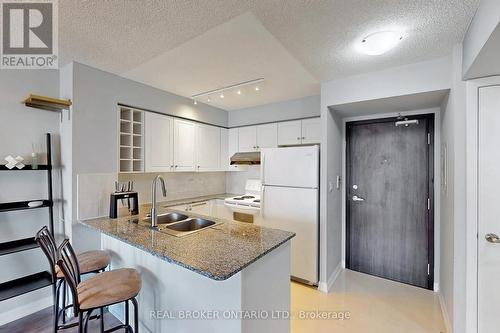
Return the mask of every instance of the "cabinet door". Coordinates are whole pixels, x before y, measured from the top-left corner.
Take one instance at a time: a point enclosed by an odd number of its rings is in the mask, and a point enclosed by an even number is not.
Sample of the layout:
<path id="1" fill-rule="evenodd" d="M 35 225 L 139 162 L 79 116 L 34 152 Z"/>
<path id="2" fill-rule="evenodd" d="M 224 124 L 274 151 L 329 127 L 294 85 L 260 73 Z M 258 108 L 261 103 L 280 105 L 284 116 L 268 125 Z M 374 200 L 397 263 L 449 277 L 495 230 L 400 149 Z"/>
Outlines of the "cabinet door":
<path id="1" fill-rule="evenodd" d="M 257 149 L 259 150 L 262 148 L 273 148 L 277 147 L 277 138 L 278 132 L 277 123 L 271 123 L 273 124 L 257 125 Z"/>
<path id="2" fill-rule="evenodd" d="M 195 171 L 195 146 L 196 124 L 189 121 L 178 119 L 174 119 L 174 171 Z"/>
<path id="3" fill-rule="evenodd" d="M 257 130 L 256 126 L 248 126 L 246 127 L 242 127 L 238 129 L 238 148 L 239 146 L 238 152 L 251 152 L 256 150 L 257 142 Z"/>
<path id="4" fill-rule="evenodd" d="M 198 171 L 218 171 L 220 164 L 220 150 L 221 146 L 220 133 L 220 128 L 213 126 L 198 124 L 196 126 L 196 139 L 197 163 L 196 167 Z"/>
<path id="5" fill-rule="evenodd" d="M 228 130 L 228 155 L 226 159 L 226 170 L 233 171 L 239 170 L 243 169 L 241 165 L 230 165 L 230 159 L 233 155 L 239 151 L 239 144 L 238 135 L 239 131 L 238 128 L 233 128 Z"/>
<path id="6" fill-rule="evenodd" d="M 278 123 L 278 145 L 282 146 L 289 145 L 296 145 L 301 144 L 302 140 L 302 124 L 300 120 L 295 121 L 291 121 L 283 122 Z"/>
<path id="7" fill-rule="evenodd" d="M 313 144 L 320 143 L 321 141 L 321 125 L 320 118 L 313 118 L 309 119 L 306 119 L 302 120 L 302 143 L 305 144 Z"/>
<path id="8" fill-rule="evenodd" d="M 145 112 L 145 172 L 166 172 L 173 171 L 173 119 L 174 118 L 149 112 Z"/>
<path id="9" fill-rule="evenodd" d="M 230 170 L 229 169 L 230 162 L 229 157 L 230 159 L 229 152 L 229 130 L 221 127 L 220 132 L 220 163 L 219 170 L 224 171 Z"/>

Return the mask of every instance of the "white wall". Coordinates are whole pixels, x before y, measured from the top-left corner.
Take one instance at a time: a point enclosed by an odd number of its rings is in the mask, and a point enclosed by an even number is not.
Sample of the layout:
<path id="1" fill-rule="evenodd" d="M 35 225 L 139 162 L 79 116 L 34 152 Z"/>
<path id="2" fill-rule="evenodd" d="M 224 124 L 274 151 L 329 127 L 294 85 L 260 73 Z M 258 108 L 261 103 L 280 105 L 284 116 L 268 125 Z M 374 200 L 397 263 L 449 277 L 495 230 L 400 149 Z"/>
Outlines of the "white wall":
<path id="1" fill-rule="evenodd" d="M 466 99 L 465 82 L 461 81 L 462 59 L 461 45 L 457 45 L 454 49 L 452 63 L 452 73 L 450 77 L 452 81 L 452 89 L 448 99 L 442 104 L 442 123 L 441 127 L 442 139 L 442 147 L 447 147 L 447 186 L 441 190 L 441 237 L 440 252 L 441 272 L 440 276 L 441 282 L 441 288 L 440 295 L 449 329 L 456 333 L 465 331 L 465 276 L 466 269 L 465 262 L 466 202 L 465 192 L 466 188 L 466 154 L 465 150 L 466 140 Z"/>
<path id="2" fill-rule="evenodd" d="M 341 262 L 343 247 L 342 241 L 339 239 L 342 228 L 342 194 L 336 190 L 328 192 L 329 183 L 335 185 L 337 175 L 342 175 L 342 149 L 343 143 L 341 119 L 335 113 L 335 105 L 423 93 L 447 89 L 451 88 L 451 56 L 432 60 L 344 78 L 323 83 L 321 90 L 321 113 L 323 128 L 321 174 L 321 209 L 320 214 L 322 239 L 320 247 L 322 260 L 321 277 L 322 282 L 328 284 L 328 280 L 336 273 L 336 269 Z"/>
<path id="3" fill-rule="evenodd" d="M 8 155 L 19 155 L 25 158 L 27 163 L 31 162 L 32 143 L 43 154 L 40 163 L 45 163 L 46 157 L 45 133 L 49 132 L 53 134 L 54 162 L 58 161 L 59 123 L 59 113 L 26 107 L 20 102 L 31 93 L 55 97 L 59 97 L 59 79 L 57 71 L 51 70 L 3 70 L 0 77 L 0 164 L 5 164 L 4 158 Z M 32 171 L 16 172 L 0 171 L 0 202 L 18 201 L 47 198 L 47 184 L 46 171 Z M 44 225 L 48 224 L 48 209 L 43 208 L 35 210 L 0 213 L 0 243 L 21 238 L 34 237 L 36 232 Z M 19 277 L 49 269 L 47 260 L 39 249 L 34 249 L 12 255 L 0 256 L 0 283 Z M 0 303 L 0 325 L 10 320 L 16 319 L 30 313 L 33 308 L 45 307 L 50 305 L 50 287 L 5 301 Z M 60 179 L 57 174 L 60 170 L 57 166 L 54 172 L 54 199 L 60 199 L 59 187 Z M 56 232 L 60 225 L 59 220 L 59 206 L 56 202 L 54 213 Z"/>
<path id="4" fill-rule="evenodd" d="M 397 96 L 408 95 L 431 91 L 436 91 L 450 88 L 451 57 L 444 57 L 428 61 L 396 67 L 385 70 L 368 73 L 322 83 L 321 103 L 322 115 L 325 111 L 323 107 L 335 105 Z"/>
<path id="5" fill-rule="evenodd" d="M 496 0 L 481 0 L 479 7 L 468 29 L 463 42 L 463 56 L 462 73 L 463 77 L 468 78 L 477 77 L 475 66 L 481 67 L 482 65 L 476 63 L 477 59 L 485 45 L 495 29 L 500 23 L 500 1 Z M 495 59 L 494 64 L 498 69 L 498 53 Z M 493 73 L 487 74 L 492 75 Z"/>
<path id="6" fill-rule="evenodd" d="M 235 127 L 239 126 L 278 121 L 311 117 L 315 117 L 320 116 L 320 96 L 310 96 L 308 97 L 268 104 L 251 108 L 247 108 L 228 112 L 228 123 L 229 127 Z"/>

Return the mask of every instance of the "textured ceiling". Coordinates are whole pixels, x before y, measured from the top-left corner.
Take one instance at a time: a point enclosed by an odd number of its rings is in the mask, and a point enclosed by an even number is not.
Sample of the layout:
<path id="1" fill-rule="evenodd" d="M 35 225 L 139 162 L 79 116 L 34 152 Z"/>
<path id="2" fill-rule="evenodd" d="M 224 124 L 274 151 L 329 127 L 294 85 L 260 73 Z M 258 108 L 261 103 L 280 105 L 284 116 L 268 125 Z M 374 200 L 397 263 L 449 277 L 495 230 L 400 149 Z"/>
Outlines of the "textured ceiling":
<path id="1" fill-rule="evenodd" d="M 65 0 L 59 2 L 59 30 L 61 62 L 78 61 L 119 74 L 126 73 L 152 59 L 172 50 L 226 22 L 250 11 L 302 67 L 318 81 L 323 81 L 341 77 L 429 59 L 451 53 L 453 44 L 460 43 L 480 0 L 247 0 L 124 0 L 90 1 Z M 360 55 L 353 49 L 353 43 L 369 33 L 393 28 L 403 29 L 409 36 L 395 49 L 384 55 L 376 57 Z M 194 86 L 197 80 L 213 81 L 213 72 L 200 70 L 192 80 Z M 232 52 L 233 41 L 229 39 L 215 46 Z M 236 66 L 223 69 L 237 76 L 242 67 Z M 206 63 L 215 60 L 205 58 L 204 53 L 199 53 L 197 63 Z M 220 79 L 210 89 L 231 84 Z M 254 101 L 255 106 L 265 102 Z M 198 87 L 193 86 L 191 90 L 196 91 Z M 169 70 L 168 62 L 164 67 Z M 269 67 L 273 65 L 270 58 Z M 281 98 L 277 95 L 275 101 Z"/>
<path id="2" fill-rule="evenodd" d="M 203 97 L 199 101 L 228 110 L 232 110 L 319 94 L 320 86 L 316 79 L 301 65 L 251 13 L 246 13 L 218 26 L 195 38 L 138 66 L 122 76 L 168 91 L 185 96 L 191 96 L 218 88 L 258 78 L 265 78 L 258 85 L 260 91 L 255 91 L 255 85 L 241 87 L 241 95 L 236 94 L 237 88 L 224 92 L 224 98 L 220 98 L 218 93 Z"/>

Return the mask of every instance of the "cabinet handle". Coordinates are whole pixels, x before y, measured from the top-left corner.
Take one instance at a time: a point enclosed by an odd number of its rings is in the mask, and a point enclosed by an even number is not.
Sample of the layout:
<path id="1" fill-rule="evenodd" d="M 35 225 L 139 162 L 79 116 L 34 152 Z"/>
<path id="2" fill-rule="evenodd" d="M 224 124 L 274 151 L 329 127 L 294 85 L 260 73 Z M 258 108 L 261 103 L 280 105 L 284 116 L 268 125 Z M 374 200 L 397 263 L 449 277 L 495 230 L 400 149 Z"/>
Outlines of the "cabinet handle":
<path id="1" fill-rule="evenodd" d="M 301 138 L 299 137 L 297 137 L 297 140 L 301 140 Z"/>
<path id="2" fill-rule="evenodd" d="M 200 168 L 199 164 L 197 167 L 198 168 Z"/>
<path id="3" fill-rule="evenodd" d="M 305 140 L 305 137 L 302 137 L 302 140 Z"/>
<path id="4" fill-rule="evenodd" d="M 176 168 L 179 166 L 177 165 L 173 166 Z"/>

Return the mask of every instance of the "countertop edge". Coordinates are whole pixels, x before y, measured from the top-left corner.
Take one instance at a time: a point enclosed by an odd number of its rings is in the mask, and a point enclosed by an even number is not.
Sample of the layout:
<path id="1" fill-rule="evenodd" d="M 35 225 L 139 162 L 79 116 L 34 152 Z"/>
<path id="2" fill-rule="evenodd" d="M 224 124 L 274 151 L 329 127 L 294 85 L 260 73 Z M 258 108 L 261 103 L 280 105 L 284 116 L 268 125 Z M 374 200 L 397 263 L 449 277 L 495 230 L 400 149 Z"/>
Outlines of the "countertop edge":
<path id="1" fill-rule="evenodd" d="M 173 259 L 169 257 L 163 256 L 140 245 L 129 241 L 120 237 L 113 233 L 108 232 L 100 229 L 96 227 L 85 223 L 85 220 L 81 221 L 78 221 L 78 223 L 83 225 L 88 228 L 94 230 L 125 243 L 150 254 L 165 261 L 185 268 L 189 270 L 211 279 L 217 281 L 223 281 L 228 279 L 263 257 L 273 251 L 279 247 L 292 239 L 295 235 L 294 233 L 287 237 L 252 260 L 237 269 L 229 274 L 225 275 L 213 275 L 205 271 L 200 270 L 196 268 L 179 261 Z"/>

